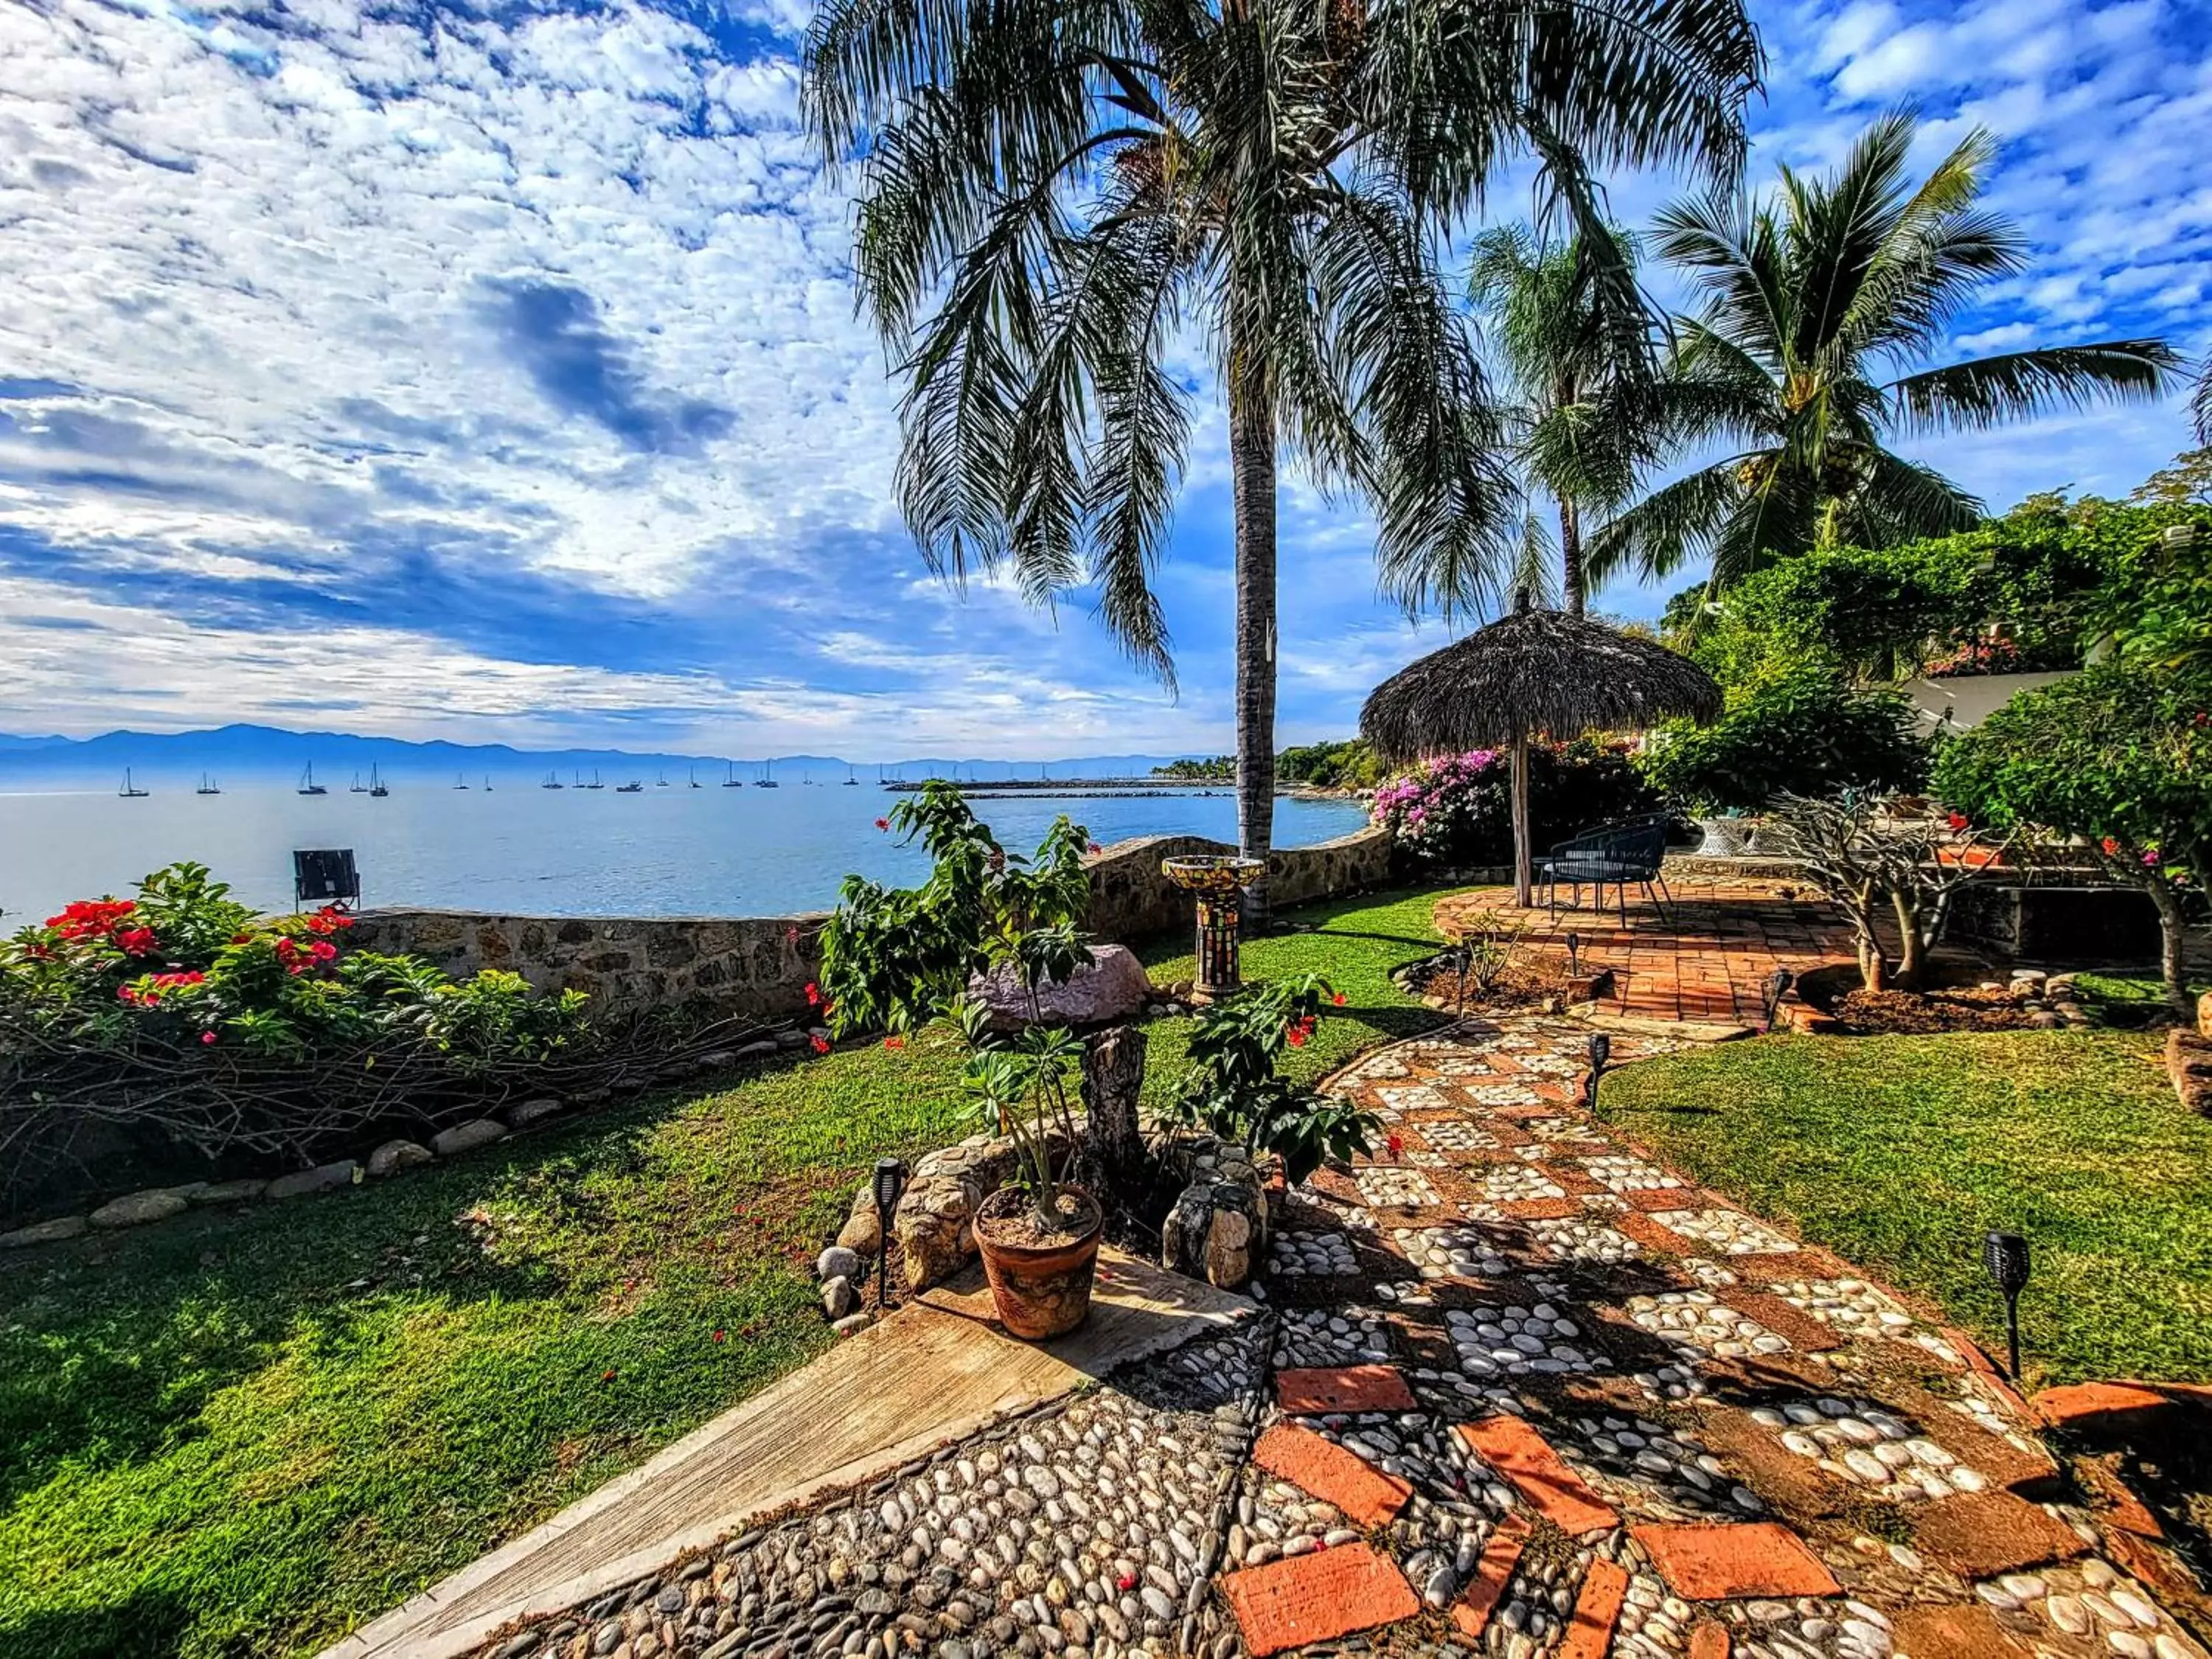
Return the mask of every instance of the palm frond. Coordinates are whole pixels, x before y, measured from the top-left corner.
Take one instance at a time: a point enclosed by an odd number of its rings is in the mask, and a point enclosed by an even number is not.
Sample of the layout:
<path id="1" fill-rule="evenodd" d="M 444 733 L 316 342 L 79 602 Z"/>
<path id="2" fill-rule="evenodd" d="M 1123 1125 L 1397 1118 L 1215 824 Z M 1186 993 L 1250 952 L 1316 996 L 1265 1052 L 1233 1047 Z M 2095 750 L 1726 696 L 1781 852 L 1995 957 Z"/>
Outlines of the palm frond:
<path id="1" fill-rule="evenodd" d="M 1904 377 L 1886 388 L 1897 418 L 1916 431 L 1982 429 L 2097 401 L 2147 401 L 2166 394 L 2180 375 L 2184 360 L 2161 339 L 2136 339 L 2034 349 L 1976 359 Z"/>
<path id="2" fill-rule="evenodd" d="M 1748 494 L 1743 477 L 1747 457 L 1736 457 L 1699 469 L 1655 489 L 1589 536 L 1584 544 L 1584 566 L 1592 588 L 1630 571 L 1644 579 L 1670 576 L 1711 550 Z"/>

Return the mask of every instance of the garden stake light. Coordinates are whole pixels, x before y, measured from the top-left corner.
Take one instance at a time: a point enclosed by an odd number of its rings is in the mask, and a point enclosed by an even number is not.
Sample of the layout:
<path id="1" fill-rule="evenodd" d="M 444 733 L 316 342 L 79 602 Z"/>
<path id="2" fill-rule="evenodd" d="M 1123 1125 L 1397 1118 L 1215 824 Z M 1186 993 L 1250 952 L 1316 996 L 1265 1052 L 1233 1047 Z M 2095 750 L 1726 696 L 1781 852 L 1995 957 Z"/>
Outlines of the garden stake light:
<path id="1" fill-rule="evenodd" d="M 1795 982 L 1794 975 L 1789 969 L 1778 967 L 1765 981 L 1763 995 L 1764 1028 L 1767 1034 L 1772 1034 L 1782 999 Z"/>
<path id="2" fill-rule="evenodd" d="M 1578 932 L 1571 930 L 1565 936 L 1565 943 L 1569 959 L 1569 972 L 1571 977 L 1579 977 L 1579 954 L 1582 940 Z"/>
<path id="3" fill-rule="evenodd" d="M 1596 1106 L 1599 1080 L 1609 1058 L 1610 1049 L 1610 1036 L 1603 1032 L 1596 1032 L 1590 1036 L 1588 1046 L 1589 1072 L 1584 1091 L 1584 1104 L 1586 1109 L 1594 1111 Z"/>
<path id="4" fill-rule="evenodd" d="M 2011 1380 L 2019 1382 L 2021 1364 L 2018 1300 L 2030 1277 L 2030 1249 L 2027 1240 L 2018 1234 L 1993 1231 L 1986 1235 L 1984 1245 L 1984 1263 L 1990 1278 L 2006 1300 Z"/>
<path id="5" fill-rule="evenodd" d="M 872 1178 L 873 1194 L 879 1223 L 878 1304 L 879 1313 L 886 1305 L 888 1278 L 888 1254 L 892 1216 L 907 1182 L 907 1169 L 902 1160 L 893 1157 L 878 1159 Z"/>

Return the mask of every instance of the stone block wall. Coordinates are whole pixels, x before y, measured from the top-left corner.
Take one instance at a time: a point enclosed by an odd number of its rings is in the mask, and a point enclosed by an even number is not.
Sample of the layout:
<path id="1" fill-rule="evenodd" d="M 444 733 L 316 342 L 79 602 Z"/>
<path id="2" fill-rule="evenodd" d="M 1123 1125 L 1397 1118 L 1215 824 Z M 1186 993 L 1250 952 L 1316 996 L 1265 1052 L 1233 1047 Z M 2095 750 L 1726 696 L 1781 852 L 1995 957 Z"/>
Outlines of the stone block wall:
<path id="1" fill-rule="evenodd" d="M 1160 864 L 1168 858 L 1234 854 L 1235 846 L 1194 836 L 1137 837 L 1109 845 L 1088 860 L 1093 895 L 1087 929 L 1098 939 L 1130 943 L 1193 927 L 1194 898 L 1161 873 Z M 1387 885 L 1392 866 L 1392 842 L 1388 831 L 1373 826 L 1310 847 L 1274 850 L 1269 857 L 1270 898 L 1275 906 L 1291 906 Z"/>
<path id="2" fill-rule="evenodd" d="M 390 908 L 363 912 L 349 940 L 357 948 L 416 955 L 462 978 L 488 968 L 514 970 L 543 990 L 583 989 L 605 1011 L 627 1011 L 702 1002 L 726 1015 L 772 1019 L 803 1018 L 809 1012 L 804 989 L 819 970 L 817 933 L 827 915 L 819 912 L 768 918 L 579 918 L 507 916 L 462 911 Z M 1088 859 L 1093 891 L 1088 930 L 1101 941 L 1132 942 L 1191 927 L 1193 900 L 1159 873 L 1162 859 L 1236 850 L 1197 836 L 1153 836 L 1117 842 Z M 1273 900 L 1287 906 L 1384 885 L 1392 863 L 1388 832 L 1371 828 L 1330 842 L 1275 852 L 1270 860 Z"/>
<path id="3" fill-rule="evenodd" d="M 460 978 L 486 969 L 511 969 L 543 990 L 579 989 L 591 994 L 602 1010 L 629 1011 L 702 1001 L 726 1015 L 772 1019 L 803 1017 L 808 1012 L 804 989 L 818 970 L 817 930 L 827 916 L 819 913 L 764 918 L 575 918 L 506 916 L 447 910 L 376 909 L 362 913 L 349 942 L 354 947 L 422 957 Z"/>

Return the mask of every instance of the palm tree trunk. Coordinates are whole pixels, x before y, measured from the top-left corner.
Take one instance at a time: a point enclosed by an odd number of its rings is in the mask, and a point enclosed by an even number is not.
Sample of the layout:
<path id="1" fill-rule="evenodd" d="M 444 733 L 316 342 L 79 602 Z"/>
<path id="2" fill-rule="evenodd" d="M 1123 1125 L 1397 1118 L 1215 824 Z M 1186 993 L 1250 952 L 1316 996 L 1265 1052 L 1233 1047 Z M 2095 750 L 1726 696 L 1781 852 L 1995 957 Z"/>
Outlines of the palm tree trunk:
<path id="1" fill-rule="evenodd" d="M 1562 590 L 1565 609 L 1570 614 L 1579 617 L 1586 612 L 1586 591 L 1577 507 L 1571 501 L 1561 497 L 1559 502 L 1563 580 Z"/>
<path id="2" fill-rule="evenodd" d="M 1248 367 L 1241 369 L 1232 348 L 1229 395 L 1235 529 L 1237 786 L 1240 853 L 1265 862 L 1272 848 L 1272 817 L 1275 784 L 1273 744 L 1276 697 L 1276 457 L 1273 412 L 1257 374 Z M 1249 932 L 1265 925 L 1269 907 L 1265 871 L 1245 891 L 1242 912 Z"/>
<path id="3" fill-rule="evenodd" d="M 1528 738 L 1524 734 L 1516 738 L 1510 750 L 1510 810 L 1514 846 L 1516 902 L 1524 909 L 1530 907 L 1533 898 L 1533 851 L 1530 842 L 1528 798 Z"/>

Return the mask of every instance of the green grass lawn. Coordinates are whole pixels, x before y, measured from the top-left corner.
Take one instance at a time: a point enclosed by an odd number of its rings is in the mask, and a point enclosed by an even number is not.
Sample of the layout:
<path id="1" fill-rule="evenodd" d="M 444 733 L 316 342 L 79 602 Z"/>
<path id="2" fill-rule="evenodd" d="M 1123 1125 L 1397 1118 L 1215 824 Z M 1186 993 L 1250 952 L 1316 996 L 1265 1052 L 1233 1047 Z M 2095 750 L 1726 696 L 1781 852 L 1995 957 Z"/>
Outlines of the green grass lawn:
<path id="1" fill-rule="evenodd" d="M 1929 1037 L 1783 1037 L 1722 1045 L 1629 1066 L 1607 1082 L 1601 1103 L 1607 1119 L 1691 1175 L 1938 1306 L 1994 1352 L 2002 1352 L 2002 1310 L 1979 1264 L 1980 1239 L 1990 1229 L 2022 1232 L 2034 1249 L 2034 1275 L 2021 1304 L 2029 1381 L 2039 1385 L 2122 1376 L 2172 1381 L 2212 1382 L 2212 1124 L 2181 1110 L 2149 1036 L 2120 1032 L 2016 1032 Z"/>
<path id="2" fill-rule="evenodd" d="M 64 1659 L 146 1655 L 211 1659 L 313 1651 L 531 1525 L 819 1352 L 828 1343 L 806 1268 L 875 1157 L 940 1146 L 972 1128 L 953 1047 L 939 1038 L 892 1053 L 870 1045 L 750 1076 L 707 1095 L 641 1101 L 380 1185 L 258 1211 L 199 1213 L 174 1224 L 7 1258 L 0 1279 L 0 1656 Z M 1293 1061 L 1314 1076 L 1363 1048 L 1436 1023 L 1389 984 L 1389 969 L 1431 950 L 1431 892 L 1316 906 L 1295 919 L 1318 930 L 1254 941 L 1245 960 L 1255 976 L 1320 968 L 1348 995 Z M 1182 1065 L 1188 1021 L 1154 1025 L 1151 1091 L 1164 1095 Z M 1191 973 L 1171 944 L 1148 957 L 1164 983 Z"/>

